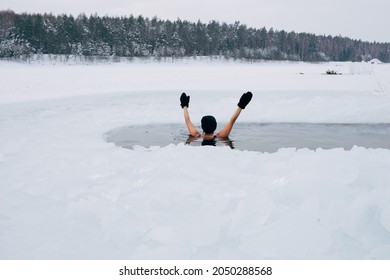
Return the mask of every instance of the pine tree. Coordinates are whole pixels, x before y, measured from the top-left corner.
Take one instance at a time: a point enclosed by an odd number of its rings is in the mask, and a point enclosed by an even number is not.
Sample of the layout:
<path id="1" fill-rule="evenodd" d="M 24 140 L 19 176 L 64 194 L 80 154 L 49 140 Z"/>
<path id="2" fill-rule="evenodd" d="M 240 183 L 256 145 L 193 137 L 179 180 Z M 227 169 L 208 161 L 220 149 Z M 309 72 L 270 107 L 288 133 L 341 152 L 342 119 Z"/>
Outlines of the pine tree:
<path id="1" fill-rule="evenodd" d="M 283 59 L 307 61 L 347 60 L 358 61 L 378 58 L 386 63 L 390 61 L 390 43 L 365 42 L 339 36 L 334 37 L 330 36 L 280 31 L 271 28 L 267 31 L 265 27 L 260 29 L 250 28 L 237 21 L 233 24 L 221 23 L 213 20 L 206 24 L 200 21 L 193 23 L 179 19 L 175 21 L 161 20 L 156 17 L 149 19 L 142 16 L 116 17 L 100 17 L 96 14 L 87 17 L 84 13 L 75 18 L 71 15 L 33 14 L 17 14 L 11 11 L 0 11 L 0 57 L 11 57 L 36 53 L 51 54 L 94 56 L 106 57 L 111 56 L 142 57 L 147 56 L 168 57 L 174 57 L 200 55 L 212 56 L 216 55 L 244 59 Z"/>

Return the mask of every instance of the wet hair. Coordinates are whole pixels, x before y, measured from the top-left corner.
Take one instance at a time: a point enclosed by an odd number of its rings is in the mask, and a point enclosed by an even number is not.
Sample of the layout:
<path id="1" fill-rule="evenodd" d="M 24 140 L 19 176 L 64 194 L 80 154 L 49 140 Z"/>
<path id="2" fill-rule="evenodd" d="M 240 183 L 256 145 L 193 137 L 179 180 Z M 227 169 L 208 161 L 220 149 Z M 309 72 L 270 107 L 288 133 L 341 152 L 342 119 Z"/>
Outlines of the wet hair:
<path id="1" fill-rule="evenodd" d="M 212 134 L 216 130 L 217 124 L 216 119 L 212 116 L 209 115 L 207 116 L 202 117 L 201 122 L 201 126 L 203 130 L 206 134 Z"/>

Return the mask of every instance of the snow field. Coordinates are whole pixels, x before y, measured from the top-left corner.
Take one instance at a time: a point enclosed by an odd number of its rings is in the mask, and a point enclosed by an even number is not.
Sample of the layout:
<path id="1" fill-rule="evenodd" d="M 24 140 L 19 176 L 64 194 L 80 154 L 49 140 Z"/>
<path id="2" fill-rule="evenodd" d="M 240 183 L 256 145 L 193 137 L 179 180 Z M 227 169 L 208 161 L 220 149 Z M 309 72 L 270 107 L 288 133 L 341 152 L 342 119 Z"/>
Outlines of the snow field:
<path id="1" fill-rule="evenodd" d="M 350 71 L 351 65 L 283 63 L 248 64 L 195 62 L 191 63 L 145 63 L 106 65 L 27 65 L 1 62 L 0 115 L 0 259 L 389 259 L 390 255 L 390 150 L 355 147 L 349 152 L 342 149 L 315 150 L 287 148 L 272 153 L 232 150 L 227 147 L 194 147 L 181 144 L 164 147 L 137 147 L 133 150 L 126 150 L 104 141 L 104 133 L 116 127 L 132 124 L 182 122 L 183 118 L 178 99 L 182 90 L 191 95 L 190 114 L 197 125 L 202 115 L 212 113 L 222 122 L 228 119 L 242 92 L 252 90 L 255 97 L 236 122 L 295 122 L 356 122 L 373 123 L 390 121 L 390 99 L 387 92 L 378 92 L 372 73 L 384 80 L 389 69 L 387 65 L 363 66 L 370 70 L 333 77 L 320 74 L 329 67 Z"/>

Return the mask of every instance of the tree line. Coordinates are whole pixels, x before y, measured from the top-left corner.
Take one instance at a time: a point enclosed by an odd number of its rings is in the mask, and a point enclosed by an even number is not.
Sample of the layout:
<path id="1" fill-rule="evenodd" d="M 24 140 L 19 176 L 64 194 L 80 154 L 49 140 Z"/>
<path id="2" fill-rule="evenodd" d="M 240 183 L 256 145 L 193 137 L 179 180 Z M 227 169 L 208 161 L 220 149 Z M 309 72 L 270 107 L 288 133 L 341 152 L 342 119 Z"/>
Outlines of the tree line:
<path id="1" fill-rule="evenodd" d="M 367 42 L 340 36 L 329 36 L 306 33 L 287 32 L 283 30 L 266 29 L 265 27 L 258 29 L 249 27 L 239 22 L 231 24 L 212 21 L 205 23 L 200 21 L 194 22 L 178 19 L 174 21 L 159 19 L 155 17 L 151 19 L 141 16 L 129 16 L 115 17 L 81 14 L 76 17 L 71 15 L 33 14 L 24 13 L 20 14 L 9 10 L 0 12 L 0 57 L 7 58 L 26 56 L 37 54 L 49 54 L 112 57 L 174 57 L 197 56 L 222 56 L 228 58 L 258 60 L 330 61 L 365 61 L 376 58 L 384 62 L 390 62 L 390 43 Z"/>

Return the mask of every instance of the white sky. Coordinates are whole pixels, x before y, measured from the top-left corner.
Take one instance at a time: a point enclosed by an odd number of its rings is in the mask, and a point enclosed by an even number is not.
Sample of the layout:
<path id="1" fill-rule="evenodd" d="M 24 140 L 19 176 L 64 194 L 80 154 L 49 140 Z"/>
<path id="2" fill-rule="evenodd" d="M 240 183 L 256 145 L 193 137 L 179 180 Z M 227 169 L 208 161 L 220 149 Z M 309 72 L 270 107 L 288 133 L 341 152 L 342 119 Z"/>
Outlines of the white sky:
<path id="1" fill-rule="evenodd" d="M 381 42 L 390 42 L 390 0 L 323 0 L 319 1 L 311 0 L 108 0 L 4 0 L 0 0 L 0 10 L 10 9 L 16 12 L 43 13 L 64 14 L 62 13 L 77 15 L 83 12 L 88 15 L 96 13 L 100 15 L 141 15 L 151 18 L 155 16 L 161 19 L 168 19 L 173 20 L 180 18 L 184 20 L 195 21 L 199 19 L 206 23 L 213 19 L 222 22 L 233 23 L 237 20 L 250 27 L 260 28 L 264 26 L 268 29 L 272 27 L 279 30 L 314 33 L 318 35 L 341 35 L 356 39 Z"/>

